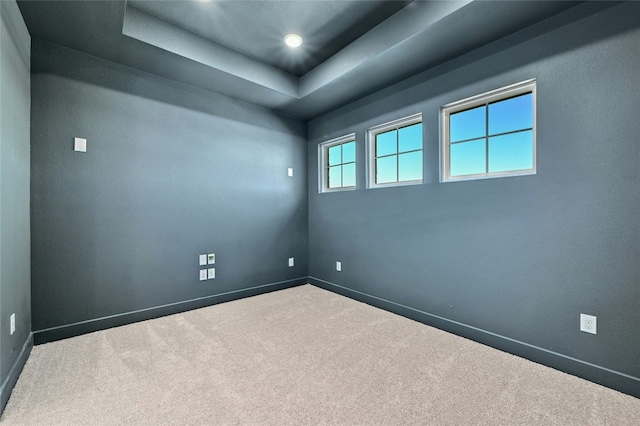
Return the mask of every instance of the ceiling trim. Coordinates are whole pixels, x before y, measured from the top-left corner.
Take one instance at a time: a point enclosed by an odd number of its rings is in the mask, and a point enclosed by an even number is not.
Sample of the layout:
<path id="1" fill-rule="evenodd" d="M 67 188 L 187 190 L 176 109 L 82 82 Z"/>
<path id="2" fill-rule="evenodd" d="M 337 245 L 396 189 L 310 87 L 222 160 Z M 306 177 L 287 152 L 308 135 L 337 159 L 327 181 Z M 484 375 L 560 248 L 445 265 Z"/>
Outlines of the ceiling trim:
<path id="1" fill-rule="evenodd" d="M 148 44 L 239 78 L 291 97 L 295 99 L 299 99 L 299 79 L 292 75 L 273 66 L 255 60 L 174 25 L 127 4 L 125 10 L 122 29 L 122 34 Z"/>
<path id="2" fill-rule="evenodd" d="M 463 0 L 461 1 L 447 1 L 427 2 L 415 1 L 410 4 L 375 27 L 367 33 L 306 74 L 301 77 L 300 93 L 302 98 L 331 83 L 346 74 L 368 66 L 370 61 L 393 49 L 402 48 L 401 44 L 406 40 L 413 37 L 430 28 L 433 24 L 450 15 L 472 2 L 474 0 Z"/>

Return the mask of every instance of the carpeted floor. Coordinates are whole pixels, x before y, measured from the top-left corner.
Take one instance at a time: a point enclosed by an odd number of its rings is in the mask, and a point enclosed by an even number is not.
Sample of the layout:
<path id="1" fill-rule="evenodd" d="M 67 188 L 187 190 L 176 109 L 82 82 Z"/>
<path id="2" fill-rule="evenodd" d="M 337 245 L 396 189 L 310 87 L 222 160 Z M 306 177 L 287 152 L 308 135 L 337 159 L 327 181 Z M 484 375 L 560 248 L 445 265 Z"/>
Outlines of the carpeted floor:
<path id="1" fill-rule="evenodd" d="M 103 425 L 306 424 L 560 425 L 640 425 L 640 400 L 595 384 L 308 285 L 298 287 L 34 347 L 2 417 L 2 424 L 39 425 Z"/>

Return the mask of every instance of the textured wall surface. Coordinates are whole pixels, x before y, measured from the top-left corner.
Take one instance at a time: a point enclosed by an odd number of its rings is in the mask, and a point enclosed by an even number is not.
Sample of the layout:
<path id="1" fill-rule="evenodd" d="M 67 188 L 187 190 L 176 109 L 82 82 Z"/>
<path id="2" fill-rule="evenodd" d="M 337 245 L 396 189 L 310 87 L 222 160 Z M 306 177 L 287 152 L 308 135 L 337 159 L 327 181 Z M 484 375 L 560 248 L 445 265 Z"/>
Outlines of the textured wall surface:
<path id="1" fill-rule="evenodd" d="M 269 111 L 201 90 L 165 80 L 35 39 L 32 55 L 32 190 L 33 328 L 37 335 L 44 330 L 289 280 L 307 276 L 307 236 L 306 125 Z M 216 279 L 199 282 L 198 254 L 216 253 Z M 87 138 L 87 153 L 73 151 L 74 137 Z M 287 177 L 287 167 L 294 167 L 294 178 Z M 295 257 L 295 267 L 288 267 L 288 257 Z M 137 319 L 154 315 L 152 310 Z"/>
<path id="2" fill-rule="evenodd" d="M 18 374 L 22 366 L 16 366 L 26 342 L 30 341 L 31 329 L 30 246 L 29 202 L 30 160 L 30 36 L 14 1 L 2 1 L 0 5 L 1 25 L 0 48 L 0 252 L 0 381 L 2 385 L 2 400 L 0 412 L 13 385 L 12 369 Z M 16 316 L 16 329 L 14 335 L 10 335 L 10 317 L 13 312 Z"/>
<path id="3" fill-rule="evenodd" d="M 612 6 L 588 4 L 464 56 L 309 123 L 309 225 L 311 277 L 348 289 L 346 294 L 361 294 L 437 316 L 449 324 L 487 333 L 480 340 L 495 337 L 515 341 L 612 370 L 629 379 L 640 395 L 639 283 L 640 271 L 640 154 L 639 141 L 640 3 L 628 3 Z M 444 104 L 531 78 L 537 78 L 537 175 L 439 184 L 439 108 Z M 424 181 L 422 185 L 365 190 L 365 132 L 368 127 L 419 112 L 424 116 Z M 357 190 L 318 195 L 317 147 L 320 142 L 355 131 L 357 136 Z M 590 335 L 579 331 L 579 312 L 598 316 L 598 335 Z M 336 272 L 335 261 L 342 261 L 342 272 Z"/>

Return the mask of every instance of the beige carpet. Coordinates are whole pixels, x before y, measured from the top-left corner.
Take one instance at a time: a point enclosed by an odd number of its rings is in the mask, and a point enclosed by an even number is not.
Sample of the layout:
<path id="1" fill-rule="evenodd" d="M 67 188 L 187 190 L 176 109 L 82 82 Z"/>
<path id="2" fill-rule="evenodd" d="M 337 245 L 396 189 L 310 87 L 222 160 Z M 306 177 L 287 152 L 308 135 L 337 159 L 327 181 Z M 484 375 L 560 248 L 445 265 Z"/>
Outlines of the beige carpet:
<path id="1" fill-rule="evenodd" d="M 312 424 L 555 425 L 640 425 L 640 400 L 612 390 L 308 285 L 103 331 L 35 347 L 14 390 L 2 418 L 2 424 L 41 425 L 97 425 Z"/>

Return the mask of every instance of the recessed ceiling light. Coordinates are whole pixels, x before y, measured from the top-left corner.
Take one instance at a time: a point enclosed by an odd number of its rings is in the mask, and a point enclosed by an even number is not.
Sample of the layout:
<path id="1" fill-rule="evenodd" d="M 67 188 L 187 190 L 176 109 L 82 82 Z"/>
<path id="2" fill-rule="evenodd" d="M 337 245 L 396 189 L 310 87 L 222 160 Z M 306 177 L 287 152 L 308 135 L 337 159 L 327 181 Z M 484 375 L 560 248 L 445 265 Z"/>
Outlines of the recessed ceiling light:
<path id="1" fill-rule="evenodd" d="M 289 34 L 287 34 L 284 39 L 285 43 L 290 47 L 292 48 L 296 48 L 302 45 L 303 41 L 302 37 L 300 35 L 293 33 Z"/>

